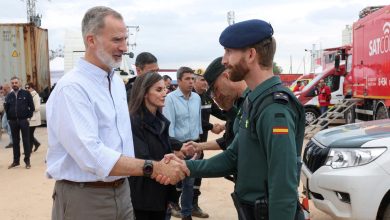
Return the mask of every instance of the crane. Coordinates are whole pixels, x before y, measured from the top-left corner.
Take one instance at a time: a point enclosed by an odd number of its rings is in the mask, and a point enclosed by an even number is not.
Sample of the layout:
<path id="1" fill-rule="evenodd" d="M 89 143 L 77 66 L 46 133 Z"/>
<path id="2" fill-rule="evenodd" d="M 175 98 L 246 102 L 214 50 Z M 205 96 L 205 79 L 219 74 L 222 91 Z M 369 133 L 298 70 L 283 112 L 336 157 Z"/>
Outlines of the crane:
<path id="1" fill-rule="evenodd" d="M 41 26 L 41 21 L 42 15 L 37 14 L 36 11 L 36 4 L 37 0 L 26 0 L 27 16 L 27 22 L 32 23 L 36 26 L 39 27 Z"/>

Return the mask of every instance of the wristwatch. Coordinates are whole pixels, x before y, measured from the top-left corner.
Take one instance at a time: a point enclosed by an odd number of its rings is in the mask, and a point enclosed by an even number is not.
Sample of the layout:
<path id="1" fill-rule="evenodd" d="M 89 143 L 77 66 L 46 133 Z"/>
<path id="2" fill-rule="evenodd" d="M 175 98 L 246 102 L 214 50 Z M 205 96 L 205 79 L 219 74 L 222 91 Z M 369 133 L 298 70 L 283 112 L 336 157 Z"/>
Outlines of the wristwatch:
<path id="1" fill-rule="evenodd" d="M 145 160 L 143 168 L 143 175 L 146 177 L 151 177 L 151 176 L 153 172 L 153 165 L 152 160 Z"/>

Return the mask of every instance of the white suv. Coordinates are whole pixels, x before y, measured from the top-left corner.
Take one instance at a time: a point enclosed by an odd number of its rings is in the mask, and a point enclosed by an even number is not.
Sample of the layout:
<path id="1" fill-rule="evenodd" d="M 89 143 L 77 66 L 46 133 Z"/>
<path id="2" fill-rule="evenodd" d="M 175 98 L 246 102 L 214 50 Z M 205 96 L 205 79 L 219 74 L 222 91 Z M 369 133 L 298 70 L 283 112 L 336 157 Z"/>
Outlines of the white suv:
<path id="1" fill-rule="evenodd" d="M 316 134 L 307 144 L 304 152 L 303 161 L 304 162 L 301 173 L 301 180 L 311 199 L 316 207 L 336 219 L 360 219 L 364 220 L 377 219 L 390 219 L 390 120 L 373 121 L 346 125 L 324 130 Z"/>

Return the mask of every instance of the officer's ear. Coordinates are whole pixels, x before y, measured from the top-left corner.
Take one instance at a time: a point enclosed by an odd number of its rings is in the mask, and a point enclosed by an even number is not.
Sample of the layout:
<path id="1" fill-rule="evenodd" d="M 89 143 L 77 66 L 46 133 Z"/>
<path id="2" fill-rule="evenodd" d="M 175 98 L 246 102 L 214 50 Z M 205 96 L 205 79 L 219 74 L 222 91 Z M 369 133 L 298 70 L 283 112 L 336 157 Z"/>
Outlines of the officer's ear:
<path id="1" fill-rule="evenodd" d="M 255 48 L 249 48 L 248 51 L 249 49 L 248 54 L 248 62 L 250 63 L 255 62 L 256 64 L 258 59 L 256 58 L 257 54 L 257 52 Z"/>

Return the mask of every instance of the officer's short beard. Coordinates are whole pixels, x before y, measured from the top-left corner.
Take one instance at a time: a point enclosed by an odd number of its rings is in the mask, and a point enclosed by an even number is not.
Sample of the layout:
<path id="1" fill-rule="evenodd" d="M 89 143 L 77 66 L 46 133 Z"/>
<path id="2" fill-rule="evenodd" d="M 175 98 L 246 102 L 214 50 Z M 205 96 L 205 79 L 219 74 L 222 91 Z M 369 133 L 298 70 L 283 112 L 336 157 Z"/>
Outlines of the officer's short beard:
<path id="1" fill-rule="evenodd" d="M 233 65 L 229 65 L 228 68 L 230 70 L 229 79 L 234 82 L 238 82 L 243 80 L 248 73 L 249 72 L 249 68 L 247 64 L 245 63 L 244 58 L 243 56 L 238 63 L 239 64 Z"/>

